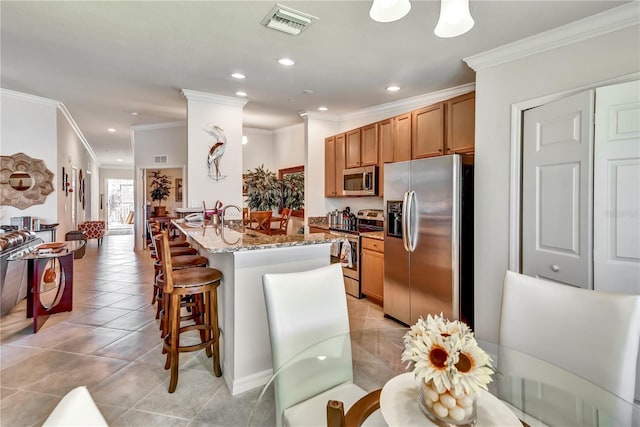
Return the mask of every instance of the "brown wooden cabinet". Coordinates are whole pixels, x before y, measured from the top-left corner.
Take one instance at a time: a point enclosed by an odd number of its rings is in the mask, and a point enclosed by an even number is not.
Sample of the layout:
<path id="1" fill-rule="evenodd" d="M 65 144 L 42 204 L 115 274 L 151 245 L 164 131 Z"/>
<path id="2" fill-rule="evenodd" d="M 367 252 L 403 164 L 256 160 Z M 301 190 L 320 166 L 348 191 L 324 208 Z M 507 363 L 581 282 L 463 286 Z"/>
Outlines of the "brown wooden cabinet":
<path id="1" fill-rule="evenodd" d="M 361 238 L 361 291 L 367 298 L 379 303 L 383 304 L 384 260 L 384 241 L 365 237 Z"/>
<path id="2" fill-rule="evenodd" d="M 445 103 L 439 103 L 434 105 L 416 110 L 412 112 L 412 158 L 416 159 L 443 155 L 445 131 Z"/>
<path id="3" fill-rule="evenodd" d="M 474 151 L 475 131 L 475 92 L 471 92 L 451 99 L 446 102 L 446 128 L 447 126 L 446 139 L 445 154 L 462 153 L 469 153 Z"/>
<path id="4" fill-rule="evenodd" d="M 412 156 L 412 113 L 407 113 L 395 117 L 395 136 L 393 152 L 393 162 L 398 162 L 411 160 Z"/>
<path id="5" fill-rule="evenodd" d="M 325 138 L 325 197 L 338 197 L 343 195 L 343 173 L 345 162 L 345 133 Z"/>
<path id="6" fill-rule="evenodd" d="M 363 127 L 346 132 L 345 151 L 345 168 L 355 168 L 365 166 L 378 165 L 378 144 L 375 123 Z"/>

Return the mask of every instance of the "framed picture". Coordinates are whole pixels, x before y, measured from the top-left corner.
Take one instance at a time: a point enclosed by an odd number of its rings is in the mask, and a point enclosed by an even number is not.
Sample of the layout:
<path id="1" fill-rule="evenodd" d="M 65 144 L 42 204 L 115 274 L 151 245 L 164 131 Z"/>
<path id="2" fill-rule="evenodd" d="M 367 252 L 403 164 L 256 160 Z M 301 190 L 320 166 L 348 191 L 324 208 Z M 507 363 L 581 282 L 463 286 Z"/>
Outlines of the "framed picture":
<path id="1" fill-rule="evenodd" d="M 247 196 L 248 194 L 248 189 L 246 184 L 246 180 L 247 174 L 243 174 L 242 177 L 242 194 L 243 196 Z"/>
<path id="2" fill-rule="evenodd" d="M 175 181 L 175 201 L 178 202 L 182 202 L 183 200 L 183 182 L 182 178 L 176 178 Z"/>

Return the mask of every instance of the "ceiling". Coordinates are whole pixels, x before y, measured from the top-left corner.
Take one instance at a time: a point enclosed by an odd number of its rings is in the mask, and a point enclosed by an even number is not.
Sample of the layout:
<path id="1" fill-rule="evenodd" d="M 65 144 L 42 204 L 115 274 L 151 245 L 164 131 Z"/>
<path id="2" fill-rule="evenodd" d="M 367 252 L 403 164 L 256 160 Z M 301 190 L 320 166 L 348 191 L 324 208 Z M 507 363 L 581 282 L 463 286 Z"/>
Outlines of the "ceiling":
<path id="1" fill-rule="evenodd" d="M 186 102 L 180 92 L 182 88 L 233 97 L 238 90 L 246 91 L 249 101 L 244 109 L 244 127 L 274 129 L 302 122 L 300 111 L 315 111 L 320 106 L 328 107 L 327 114 L 341 114 L 472 82 L 476 75 L 461 59 L 627 3 L 616 1 L 471 1 L 470 6 L 475 25 L 470 32 L 457 38 L 441 39 L 432 34 L 441 8 L 438 1 L 412 1 L 412 11 L 399 21 L 383 24 L 371 20 L 368 15 L 371 1 L 285 1 L 279 3 L 320 18 L 298 37 L 273 30 L 259 24 L 277 1 L 98 1 L 94 2 L 52 1 L 39 2 L 1 0 L 0 5 L 1 22 L 0 83 L 3 88 L 48 98 L 64 103 L 96 154 L 102 167 L 133 167 L 130 132 L 132 126 L 180 121 L 186 119 Z M 295 60 L 294 67 L 285 67 L 276 62 L 281 56 Z M 247 78 L 241 81 L 229 77 L 232 72 L 242 72 Z M 401 91 L 390 93 L 384 89 L 391 84 L 400 85 Z"/>

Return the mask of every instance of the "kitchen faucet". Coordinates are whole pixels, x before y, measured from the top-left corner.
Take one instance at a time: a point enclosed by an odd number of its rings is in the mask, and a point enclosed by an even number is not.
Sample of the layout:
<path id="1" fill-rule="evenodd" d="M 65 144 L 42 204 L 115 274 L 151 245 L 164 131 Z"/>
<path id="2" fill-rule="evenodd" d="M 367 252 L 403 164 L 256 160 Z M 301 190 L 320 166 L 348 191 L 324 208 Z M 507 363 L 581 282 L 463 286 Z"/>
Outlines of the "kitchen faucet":
<path id="1" fill-rule="evenodd" d="M 226 212 L 228 208 L 233 208 L 237 209 L 240 214 L 242 213 L 241 209 L 238 206 L 234 205 L 228 205 L 218 211 L 220 212 L 220 224 L 221 236 L 222 238 L 226 243 L 233 244 L 237 243 L 240 239 L 239 237 L 236 241 L 237 242 L 226 242 L 225 238 L 224 237 L 224 219 Z"/>

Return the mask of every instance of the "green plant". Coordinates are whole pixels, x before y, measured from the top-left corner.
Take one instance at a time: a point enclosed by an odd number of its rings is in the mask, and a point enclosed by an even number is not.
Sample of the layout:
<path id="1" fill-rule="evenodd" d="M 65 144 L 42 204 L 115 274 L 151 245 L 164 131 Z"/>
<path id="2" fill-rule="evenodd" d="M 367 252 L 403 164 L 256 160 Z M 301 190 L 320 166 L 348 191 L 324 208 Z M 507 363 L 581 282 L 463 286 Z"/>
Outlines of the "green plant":
<path id="1" fill-rule="evenodd" d="M 266 211 L 279 207 L 281 198 L 281 186 L 274 172 L 264 169 L 264 165 L 262 165 L 245 174 L 245 184 L 247 188 L 247 205 L 252 210 Z"/>
<path id="2" fill-rule="evenodd" d="M 152 179 L 150 185 L 151 189 L 150 194 L 152 200 L 157 201 L 159 207 L 161 202 L 166 200 L 170 196 L 171 192 L 171 182 L 170 178 L 159 170 L 153 171 L 148 175 Z"/>
<path id="3" fill-rule="evenodd" d="M 282 182 L 283 208 L 302 209 L 304 206 L 304 172 L 297 172 L 284 175 Z"/>

